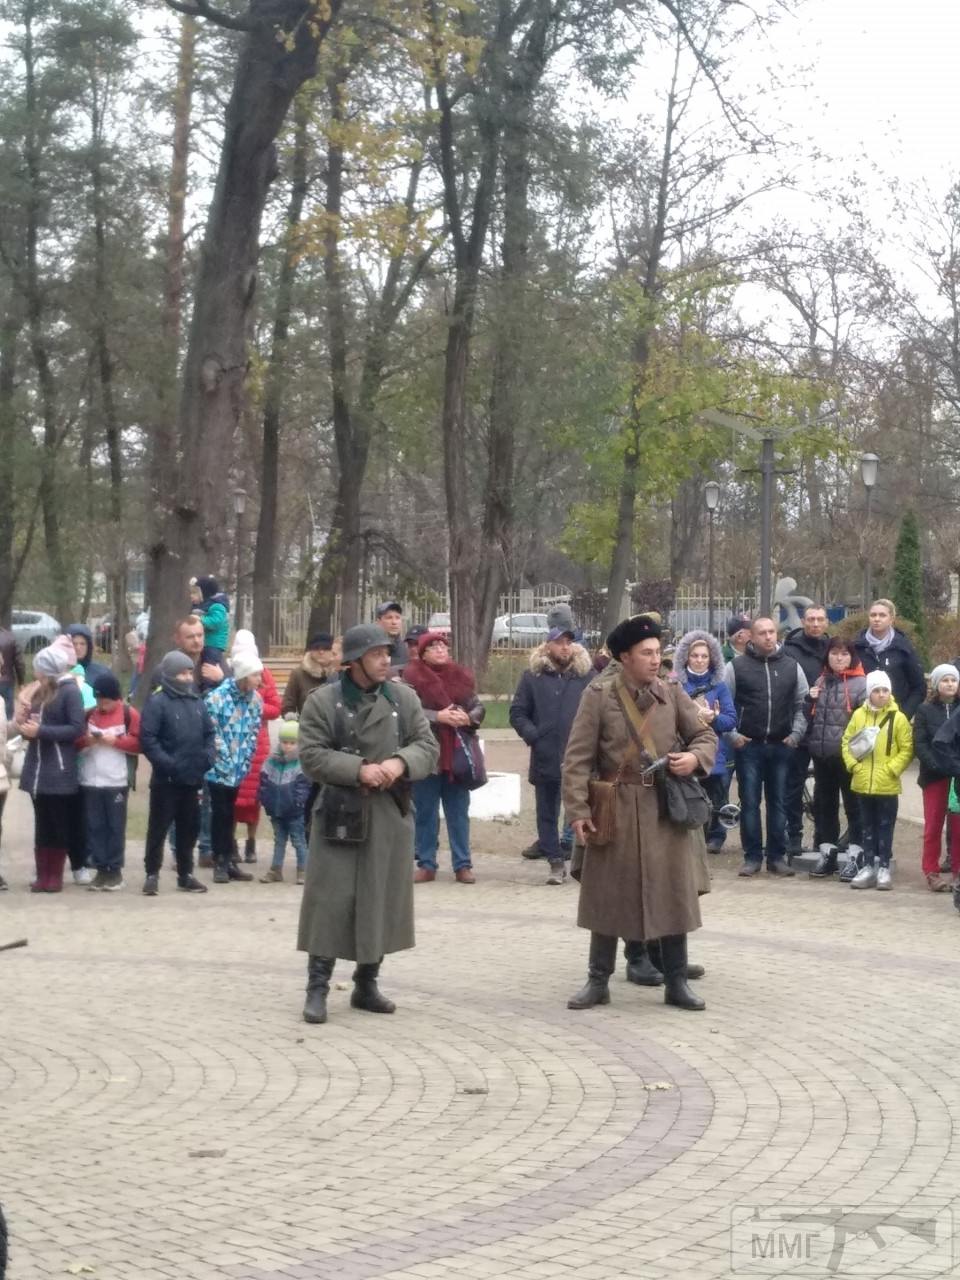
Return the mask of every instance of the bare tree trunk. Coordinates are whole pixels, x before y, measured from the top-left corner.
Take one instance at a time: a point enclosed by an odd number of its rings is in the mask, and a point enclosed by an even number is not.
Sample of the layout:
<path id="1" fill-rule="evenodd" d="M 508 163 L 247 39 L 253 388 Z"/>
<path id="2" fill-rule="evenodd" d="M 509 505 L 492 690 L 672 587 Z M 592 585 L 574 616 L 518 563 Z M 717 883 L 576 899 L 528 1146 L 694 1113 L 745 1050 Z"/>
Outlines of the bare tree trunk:
<path id="1" fill-rule="evenodd" d="M 301 94 L 295 105 L 295 123 L 291 191 L 287 212 L 286 240 L 279 273 L 270 362 L 264 396 L 260 482 L 260 505 L 253 575 L 253 630 L 258 639 L 261 653 L 269 653 L 272 621 L 272 597 L 275 591 L 277 518 L 282 400 L 288 365 L 287 346 L 296 272 L 297 254 L 296 234 L 301 221 L 307 189 L 307 166 L 309 131 L 308 105 Z"/>
<path id="2" fill-rule="evenodd" d="M 15 510 L 14 504 L 15 484 L 15 456 L 17 421 L 14 400 L 16 381 L 17 349 L 22 323 L 15 300 L 10 296 L 0 326 L 0 626 L 9 626 L 18 574 L 14 562 Z"/>
<path id="3" fill-rule="evenodd" d="M 57 424 L 57 395 L 45 330 L 45 300 L 39 272 L 39 240 L 45 198 L 43 184 L 38 127 L 40 106 L 38 99 L 33 31 L 34 4 L 25 5 L 23 52 L 25 83 L 26 126 L 24 156 L 27 185 L 24 287 L 30 350 L 37 376 L 42 424 L 42 439 L 39 489 L 45 542 L 55 608 L 63 625 L 69 621 L 73 610 L 73 600 L 61 535 L 59 490 L 56 467 L 59 444 Z"/>
<path id="4" fill-rule="evenodd" d="M 180 21 L 180 39 L 173 102 L 173 127 L 172 158 L 167 199 L 168 225 L 160 370 L 156 390 L 156 413 L 151 434 L 150 461 L 151 529 L 146 568 L 146 596 L 151 605 L 156 592 L 159 567 L 169 552 L 166 541 L 172 523 L 174 494 L 176 483 L 177 438 L 175 404 L 184 283 L 185 212 L 189 157 L 197 20 L 184 14 Z"/>
<path id="5" fill-rule="evenodd" d="M 224 461 L 229 458 L 243 402 L 248 324 L 255 291 L 260 226 L 268 189 L 276 174 L 276 140 L 297 91 L 315 72 L 318 49 L 339 11 L 341 0 L 329 0 L 323 13 L 308 0 L 252 0 L 241 23 L 245 29 L 229 105 L 217 182 L 209 212 L 199 270 L 178 414 L 179 464 L 174 508 L 165 536 L 155 540 L 166 547 L 157 564 L 148 660 L 156 661 L 177 613 L 191 565 L 208 544 L 207 528 L 224 527 L 228 495 L 223 482 Z"/>

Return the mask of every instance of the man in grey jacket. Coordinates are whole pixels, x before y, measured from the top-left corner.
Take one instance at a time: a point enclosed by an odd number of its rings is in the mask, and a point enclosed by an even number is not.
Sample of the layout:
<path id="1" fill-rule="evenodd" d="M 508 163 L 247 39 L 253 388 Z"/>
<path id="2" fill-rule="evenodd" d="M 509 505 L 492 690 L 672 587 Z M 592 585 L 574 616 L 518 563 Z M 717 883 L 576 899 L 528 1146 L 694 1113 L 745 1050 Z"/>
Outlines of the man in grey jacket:
<path id="1" fill-rule="evenodd" d="M 803 738 L 807 726 L 803 703 L 808 693 L 808 682 L 799 663 L 778 644 L 776 623 L 770 618 L 757 618 L 751 626 L 751 638 L 744 653 L 728 663 L 724 678 L 733 699 L 738 725 L 730 737 L 736 750 L 735 762 L 741 810 L 740 830 L 745 860 L 738 875 L 748 878 L 758 873 L 763 865 L 764 847 L 760 808 L 763 797 L 766 805 L 766 857 L 768 874 L 789 877 L 795 874 L 786 861 L 786 797 L 793 752 Z"/>

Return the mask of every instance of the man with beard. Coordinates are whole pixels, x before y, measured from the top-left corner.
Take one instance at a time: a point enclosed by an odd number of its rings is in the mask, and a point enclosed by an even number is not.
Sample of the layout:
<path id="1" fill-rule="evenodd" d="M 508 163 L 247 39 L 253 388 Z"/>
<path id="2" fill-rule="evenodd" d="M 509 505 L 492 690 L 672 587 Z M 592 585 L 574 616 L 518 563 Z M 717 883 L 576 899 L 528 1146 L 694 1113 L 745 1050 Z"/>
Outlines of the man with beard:
<path id="1" fill-rule="evenodd" d="M 390 655 L 391 677 L 398 677 L 409 659 L 408 648 L 404 638 L 402 607 L 398 601 L 385 601 L 378 606 L 376 612 L 377 623 L 388 636 Z"/>
<path id="2" fill-rule="evenodd" d="M 539 851 L 549 860 L 550 869 L 547 884 L 558 885 L 564 882 L 566 872 L 559 834 L 561 794 L 561 766 L 570 730 L 584 690 L 595 675 L 588 652 L 582 645 L 575 643 L 573 627 L 556 626 L 549 631 L 547 641 L 532 652 L 527 671 L 522 675 L 510 708 L 510 724 L 531 750 L 528 778 L 535 790 Z"/>
<path id="3" fill-rule="evenodd" d="M 828 621 L 824 607 L 818 604 L 811 604 L 804 609 L 801 627 L 790 632 L 783 641 L 783 652 L 796 660 L 803 672 L 809 687 L 813 687 L 823 672 L 831 637 L 826 634 Z M 791 856 L 801 853 L 803 845 L 803 791 L 809 767 L 810 751 L 800 741 L 792 756 L 787 785 L 786 805 L 787 823 L 787 855 Z M 808 699 L 805 709 L 809 718 L 811 704 Z"/>

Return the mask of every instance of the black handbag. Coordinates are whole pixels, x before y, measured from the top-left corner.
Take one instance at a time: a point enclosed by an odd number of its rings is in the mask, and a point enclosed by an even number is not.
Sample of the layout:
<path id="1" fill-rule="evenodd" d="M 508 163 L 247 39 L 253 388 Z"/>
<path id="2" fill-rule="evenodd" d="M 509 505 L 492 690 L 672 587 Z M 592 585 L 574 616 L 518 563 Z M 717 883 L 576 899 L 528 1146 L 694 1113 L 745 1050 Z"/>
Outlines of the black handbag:
<path id="1" fill-rule="evenodd" d="M 661 815 L 677 826 L 686 829 L 702 827 L 712 816 L 712 805 L 698 780 L 692 776 L 679 777 L 665 769 L 657 771 L 657 784 Z M 645 731 L 645 717 L 641 717 L 639 710 L 621 685 L 617 691 L 630 728 L 652 760 L 656 758 L 656 747 Z"/>
<path id="2" fill-rule="evenodd" d="M 451 770 L 454 782 L 464 786 L 469 790 L 474 790 L 486 785 L 487 775 L 484 755 L 476 733 L 467 733 L 455 728 L 456 742 L 454 747 Z"/>

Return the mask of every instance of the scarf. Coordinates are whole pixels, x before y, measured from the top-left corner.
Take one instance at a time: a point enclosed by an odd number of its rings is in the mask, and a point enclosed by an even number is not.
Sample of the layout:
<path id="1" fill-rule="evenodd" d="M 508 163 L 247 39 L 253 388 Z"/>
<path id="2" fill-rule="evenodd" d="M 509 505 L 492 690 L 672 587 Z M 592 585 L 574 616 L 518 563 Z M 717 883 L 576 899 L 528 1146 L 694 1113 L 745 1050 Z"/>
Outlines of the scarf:
<path id="1" fill-rule="evenodd" d="M 455 663 L 449 662 L 439 667 L 433 667 L 422 660 L 414 660 L 404 667 L 403 678 L 416 692 L 424 709 L 436 711 L 444 710 L 453 704 L 466 709 L 475 695 L 475 682 L 471 672 Z M 433 728 L 440 744 L 439 772 L 452 778 L 453 758 L 458 739 L 458 730 L 451 726 L 434 723 Z"/>
<path id="2" fill-rule="evenodd" d="M 891 627 L 883 637 L 876 637 L 868 627 L 865 631 L 864 636 L 866 641 L 870 646 L 875 656 L 878 655 L 886 650 L 894 641 L 896 634 L 895 627 Z"/>

